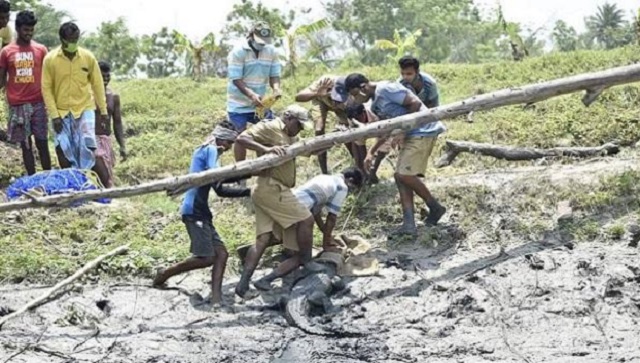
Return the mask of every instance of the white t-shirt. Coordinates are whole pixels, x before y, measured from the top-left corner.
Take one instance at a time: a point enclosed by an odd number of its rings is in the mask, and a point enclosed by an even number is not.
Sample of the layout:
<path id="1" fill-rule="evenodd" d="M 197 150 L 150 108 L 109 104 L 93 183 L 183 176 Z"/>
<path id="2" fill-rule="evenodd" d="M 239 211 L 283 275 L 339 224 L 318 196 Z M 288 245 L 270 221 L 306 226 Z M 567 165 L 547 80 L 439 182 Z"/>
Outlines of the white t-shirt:
<path id="1" fill-rule="evenodd" d="M 306 206 L 309 210 L 313 210 L 317 208 L 326 208 L 328 212 L 338 216 L 348 194 L 348 188 L 345 182 L 343 175 L 338 175 L 320 175 L 313 178 L 301 186 L 292 190 L 294 194 L 302 204 Z"/>

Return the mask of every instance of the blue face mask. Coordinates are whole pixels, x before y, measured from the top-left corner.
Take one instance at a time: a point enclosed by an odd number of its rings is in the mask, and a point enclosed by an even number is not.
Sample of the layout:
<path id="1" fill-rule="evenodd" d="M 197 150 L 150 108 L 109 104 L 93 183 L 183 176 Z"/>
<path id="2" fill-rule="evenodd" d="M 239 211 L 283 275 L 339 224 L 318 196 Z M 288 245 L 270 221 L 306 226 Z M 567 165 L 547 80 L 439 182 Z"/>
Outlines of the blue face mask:
<path id="1" fill-rule="evenodd" d="M 260 51 L 264 49 L 265 45 L 263 44 L 259 44 L 253 40 L 251 40 L 251 45 L 255 50 Z"/>

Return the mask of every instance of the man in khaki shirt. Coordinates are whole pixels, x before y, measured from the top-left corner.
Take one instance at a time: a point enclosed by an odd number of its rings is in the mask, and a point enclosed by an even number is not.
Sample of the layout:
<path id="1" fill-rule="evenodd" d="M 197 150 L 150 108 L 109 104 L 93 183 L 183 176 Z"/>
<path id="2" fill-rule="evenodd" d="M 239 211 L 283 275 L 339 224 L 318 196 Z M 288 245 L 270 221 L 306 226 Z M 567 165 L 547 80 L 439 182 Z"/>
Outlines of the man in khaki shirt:
<path id="1" fill-rule="evenodd" d="M 319 107 L 320 115 L 315 124 L 315 132 L 316 136 L 325 134 L 327 119 L 329 111 L 334 113 L 337 119 L 338 125 L 338 129 L 343 130 L 351 126 L 346 112 L 346 107 L 349 96 L 344 85 L 345 77 L 326 75 L 321 77 L 306 88 L 297 94 L 295 100 L 298 102 L 312 102 Z M 360 141 L 352 143 L 344 143 L 353 158 L 356 165 L 360 170 L 364 172 L 364 159 L 366 155 L 366 147 L 364 143 Z M 318 154 L 318 160 L 323 174 L 329 174 L 327 163 L 327 153 Z"/>
<path id="2" fill-rule="evenodd" d="M 296 180 L 295 158 L 282 164 L 258 173 L 257 185 L 251 193 L 256 215 L 256 243 L 248 251 L 241 279 L 235 290 L 237 295 L 244 298 L 249 289 L 249 283 L 263 253 L 268 246 L 272 236 L 282 239 L 285 247 L 296 252 L 288 259 L 283 262 L 270 274 L 254 283 L 255 287 L 262 290 L 269 289 L 272 281 L 289 273 L 310 260 L 313 240 L 312 232 L 314 220 L 309 210 L 301 204 L 291 190 L 295 186 Z M 311 128 L 308 110 L 298 105 L 291 105 L 286 108 L 281 118 L 259 123 L 242 133 L 236 141 L 247 149 L 256 151 L 258 155 L 272 153 L 280 156 L 286 154 L 286 147 L 297 141 L 297 136 L 303 128 Z"/>
<path id="3" fill-rule="evenodd" d="M 94 153 L 97 147 L 95 132 L 95 124 L 96 120 L 95 107 L 97 103 L 100 114 L 99 122 L 104 123 L 108 122 L 108 113 L 105 92 L 102 75 L 97 61 L 94 55 L 88 50 L 78 46 L 80 31 L 75 23 L 69 22 L 62 24 L 59 31 L 61 46 L 48 53 L 44 60 L 42 76 L 42 92 L 47 111 L 52 121 L 55 134 L 55 145 L 59 163 L 62 168 L 92 169 L 95 164 L 95 157 Z"/>

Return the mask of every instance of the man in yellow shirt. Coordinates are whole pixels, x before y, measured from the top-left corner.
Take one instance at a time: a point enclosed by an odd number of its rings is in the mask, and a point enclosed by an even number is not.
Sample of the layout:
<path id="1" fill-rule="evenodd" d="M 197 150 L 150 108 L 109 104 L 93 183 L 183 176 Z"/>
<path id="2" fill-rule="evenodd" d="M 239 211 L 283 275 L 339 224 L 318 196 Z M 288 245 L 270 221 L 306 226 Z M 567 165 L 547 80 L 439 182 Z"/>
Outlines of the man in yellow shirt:
<path id="1" fill-rule="evenodd" d="M 9 27 L 10 13 L 11 9 L 10 2 L 5 0 L 0 0 L 0 37 L 2 40 L 2 47 L 8 45 L 13 39 L 13 33 L 10 26 Z"/>
<path id="2" fill-rule="evenodd" d="M 49 116 L 52 120 L 55 136 L 56 153 L 61 167 L 66 168 L 89 169 L 94 168 L 96 143 L 95 130 L 96 115 L 94 110 L 97 103 L 100 114 L 99 122 L 106 124 L 108 120 L 108 115 L 105 92 L 102 75 L 97 60 L 89 50 L 77 46 L 81 32 L 75 23 L 67 22 L 60 27 L 59 34 L 61 41 L 61 46 L 51 51 L 45 58 L 43 67 L 42 84 L 42 92 Z"/>

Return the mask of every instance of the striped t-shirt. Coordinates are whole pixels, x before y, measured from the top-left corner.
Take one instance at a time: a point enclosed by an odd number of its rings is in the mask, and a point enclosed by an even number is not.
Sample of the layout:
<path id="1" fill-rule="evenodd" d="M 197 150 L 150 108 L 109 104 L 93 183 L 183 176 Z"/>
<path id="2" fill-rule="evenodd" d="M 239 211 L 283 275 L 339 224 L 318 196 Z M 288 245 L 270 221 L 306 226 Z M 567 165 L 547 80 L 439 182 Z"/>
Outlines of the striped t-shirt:
<path id="1" fill-rule="evenodd" d="M 267 45 L 259 53 L 258 58 L 246 40 L 244 44 L 238 45 L 232 50 L 228 57 L 228 75 L 227 98 L 227 111 L 235 113 L 248 113 L 255 112 L 255 108 L 250 99 L 243 94 L 233 83 L 234 80 L 243 80 L 247 87 L 259 95 L 264 97 L 271 77 L 280 77 L 282 67 L 278 59 L 278 55 L 273 45 Z"/>
<path id="2" fill-rule="evenodd" d="M 348 188 L 342 175 L 320 175 L 313 178 L 301 186 L 292 190 L 298 201 L 310 210 L 315 211 L 324 207 L 328 212 L 337 216 L 340 212 L 348 194 Z"/>

